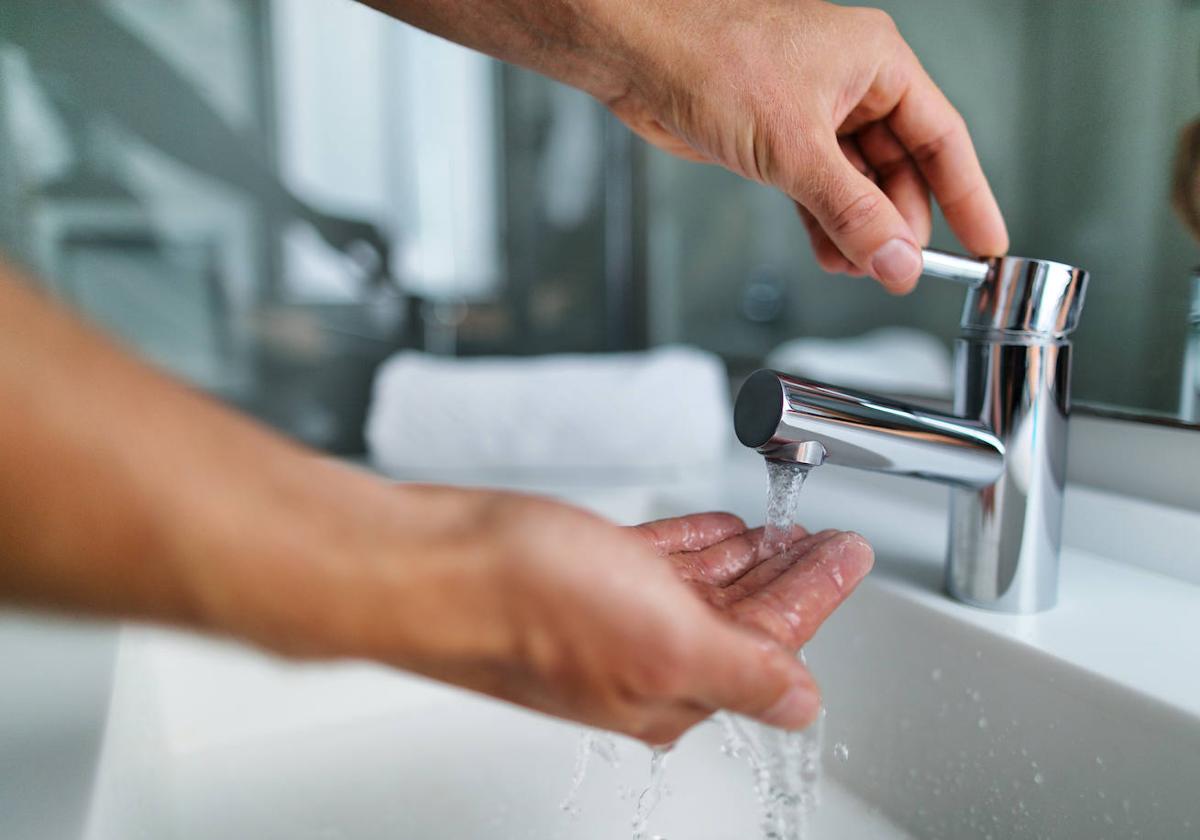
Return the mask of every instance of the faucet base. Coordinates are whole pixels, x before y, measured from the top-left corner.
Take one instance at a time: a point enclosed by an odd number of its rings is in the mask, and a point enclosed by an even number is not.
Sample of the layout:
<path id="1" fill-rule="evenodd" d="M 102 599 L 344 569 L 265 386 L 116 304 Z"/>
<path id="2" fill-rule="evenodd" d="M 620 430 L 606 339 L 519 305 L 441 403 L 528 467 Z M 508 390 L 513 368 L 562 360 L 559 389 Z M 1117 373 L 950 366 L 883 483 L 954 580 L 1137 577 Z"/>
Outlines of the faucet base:
<path id="1" fill-rule="evenodd" d="M 960 386 L 956 399 L 956 413 L 982 420 L 1005 442 L 1006 455 L 1003 473 L 995 483 L 978 489 L 951 488 L 950 529 L 945 587 L 954 598 L 981 608 L 1010 613 L 1029 613 L 1047 610 L 1056 604 L 1067 450 L 1071 348 L 1067 342 L 998 342 L 994 339 L 959 339 L 957 353 Z M 999 400 L 990 383 L 1005 382 L 1005 392 Z"/>

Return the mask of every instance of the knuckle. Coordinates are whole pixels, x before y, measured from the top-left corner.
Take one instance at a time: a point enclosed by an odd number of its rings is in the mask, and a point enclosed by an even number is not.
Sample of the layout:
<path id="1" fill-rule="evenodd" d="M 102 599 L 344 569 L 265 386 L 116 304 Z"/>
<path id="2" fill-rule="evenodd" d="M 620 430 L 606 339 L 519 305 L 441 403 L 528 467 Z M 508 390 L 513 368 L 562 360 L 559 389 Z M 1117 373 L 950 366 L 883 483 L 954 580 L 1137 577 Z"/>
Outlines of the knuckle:
<path id="1" fill-rule="evenodd" d="M 863 7 L 856 10 L 861 20 L 874 32 L 887 36 L 899 35 L 899 29 L 892 16 L 882 9 L 871 7 Z"/>
<path id="2" fill-rule="evenodd" d="M 851 236 L 862 230 L 870 224 L 877 218 L 884 202 L 880 194 L 873 192 L 865 192 L 853 198 L 849 202 L 844 204 L 832 214 L 829 225 L 829 232 L 835 236 Z"/>
<path id="3" fill-rule="evenodd" d="M 949 149 L 964 138 L 967 134 L 967 128 L 965 120 L 959 113 L 955 112 L 947 118 L 947 124 L 929 139 L 915 146 L 911 151 L 912 157 L 919 163 L 927 162 L 941 156 Z"/>

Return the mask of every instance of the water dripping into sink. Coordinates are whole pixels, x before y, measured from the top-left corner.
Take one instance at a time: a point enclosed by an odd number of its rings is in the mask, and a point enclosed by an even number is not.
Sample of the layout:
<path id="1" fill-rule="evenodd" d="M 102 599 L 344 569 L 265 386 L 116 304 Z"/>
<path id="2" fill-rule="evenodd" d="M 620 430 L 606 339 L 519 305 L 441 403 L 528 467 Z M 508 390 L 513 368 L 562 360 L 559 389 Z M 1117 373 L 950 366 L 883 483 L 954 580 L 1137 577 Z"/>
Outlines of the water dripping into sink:
<path id="1" fill-rule="evenodd" d="M 648 786 L 643 790 L 638 798 L 633 821 L 632 836 L 633 840 L 645 840 L 649 818 L 665 794 L 665 769 L 671 747 L 655 747 L 650 758 L 650 778 Z M 667 839 L 655 834 L 651 840 L 665 840 Z"/>

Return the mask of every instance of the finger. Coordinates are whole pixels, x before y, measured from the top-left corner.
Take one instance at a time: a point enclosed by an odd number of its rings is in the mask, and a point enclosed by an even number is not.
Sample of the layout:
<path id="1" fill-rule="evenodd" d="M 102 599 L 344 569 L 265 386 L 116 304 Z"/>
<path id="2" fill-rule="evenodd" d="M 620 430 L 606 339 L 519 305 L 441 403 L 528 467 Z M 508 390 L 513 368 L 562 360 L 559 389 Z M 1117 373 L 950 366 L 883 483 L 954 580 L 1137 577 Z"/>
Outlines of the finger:
<path id="1" fill-rule="evenodd" d="M 887 120 L 891 129 L 913 158 L 933 192 L 953 232 L 969 251 L 980 256 L 996 256 L 1007 252 L 1009 241 L 1004 221 L 978 159 L 964 120 L 924 71 L 912 73 L 912 81 Z"/>
<path id="2" fill-rule="evenodd" d="M 758 630 L 787 648 L 797 650 L 813 636 L 821 624 L 845 599 L 866 575 L 873 564 L 873 552 L 868 543 L 858 534 L 846 532 L 818 544 L 796 563 L 770 583 L 729 606 L 727 613 L 740 623 Z"/>
<path id="3" fill-rule="evenodd" d="M 853 137 L 838 137 L 839 146 L 849 162 L 860 172 L 875 183 L 879 183 L 878 176 L 861 151 L 859 145 Z M 815 228 L 828 245 L 828 248 L 838 254 L 850 266 L 843 273 L 853 277 L 861 277 L 866 276 L 866 272 L 847 259 L 840 251 L 820 226 L 814 221 Z M 814 234 L 810 229 L 810 239 Z"/>
<path id="4" fill-rule="evenodd" d="M 701 657 L 696 664 L 695 702 L 712 710 L 725 709 L 757 719 L 770 725 L 788 729 L 801 729 L 814 722 L 820 707 L 819 690 L 806 668 L 792 655 L 770 642 L 727 623 L 718 633 L 710 634 L 705 638 Z"/>
<path id="5" fill-rule="evenodd" d="M 791 195 L 808 209 L 841 252 L 858 267 L 867 271 L 889 291 L 903 293 L 912 290 L 921 271 L 922 264 L 917 237 L 888 197 L 847 159 L 830 130 L 828 141 L 815 143 L 803 151 L 804 156 Z"/>
<path id="6" fill-rule="evenodd" d="M 665 555 L 680 552 L 693 552 L 702 550 L 746 531 L 747 527 L 743 520 L 732 514 L 720 512 L 707 512 L 653 521 L 634 526 L 633 530 L 645 538 L 659 555 Z"/>
<path id="7" fill-rule="evenodd" d="M 738 534 L 700 551 L 676 554 L 671 557 L 683 579 L 719 587 L 724 587 L 740 578 L 749 570 L 760 564 L 760 558 L 764 529 L 760 527 Z M 785 549 L 808 536 L 807 530 L 796 525 L 788 534 L 784 535 Z"/>
<path id="8" fill-rule="evenodd" d="M 929 244 L 932 222 L 929 188 L 909 154 L 884 122 L 875 122 L 863 129 L 858 136 L 858 147 L 867 162 L 877 175 L 877 180 L 886 195 L 890 198 L 915 234 L 922 247 Z"/>
<path id="9" fill-rule="evenodd" d="M 745 598 L 761 589 L 773 581 L 822 544 L 842 533 L 834 529 L 828 529 L 802 538 L 786 550 L 779 553 L 748 570 L 745 574 L 728 584 L 722 592 L 722 603 L 727 605 Z"/>
<path id="10" fill-rule="evenodd" d="M 839 147 L 849 162 L 861 173 L 872 180 L 876 180 L 872 169 L 860 149 L 858 144 L 853 136 L 838 138 Z"/>
<path id="11" fill-rule="evenodd" d="M 856 267 L 846 258 L 828 236 L 812 214 L 796 201 L 797 211 L 809 236 L 813 252 L 819 266 L 823 271 L 833 274 L 843 273 L 847 274 L 857 271 Z"/>

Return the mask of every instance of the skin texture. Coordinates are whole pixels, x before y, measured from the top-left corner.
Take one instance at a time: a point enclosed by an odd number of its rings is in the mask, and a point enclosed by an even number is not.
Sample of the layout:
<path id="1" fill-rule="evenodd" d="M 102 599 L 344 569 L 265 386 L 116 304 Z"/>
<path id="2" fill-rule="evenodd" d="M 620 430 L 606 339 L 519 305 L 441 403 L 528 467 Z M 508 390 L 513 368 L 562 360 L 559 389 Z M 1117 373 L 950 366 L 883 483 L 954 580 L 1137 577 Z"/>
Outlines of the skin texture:
<path id="1" fill-rule="evenodd" d="M 965 250 L 983 257 L 1007 252 L 1008 234 L 962 118 L 926 73 L 888 16 L 880 10 L 839 6 L 818 0 L 372 0 L 369 5 L 447 38 L 538 71 L 591 93 L 648 142 L 685 159 L 721 165 L 742 176 L 780 189 L 795 202 L 821 266 L 827 271 L 872 276 L 894 293 L 913 289 L 920 272 L 919 248 L 929 243 L 931 191 Z"/>
<path id="2" fill-rule="evenodd" d="M 760 534 L 729 514 L 702 514 L 627 529 L 556 501 L 509 493 L 390 483 L 299 448 L 142 364 L 31 290 L 15 271 L 0 266 L 0 436 L 10 443 L 0 448 L 0 602 L 165 623 L 231 636 L 289 656 L 369 658 L 529 707 L 661 744 L 718 709 L 732 709 L 776 725 L 801 728 L 813 719 L 819 704 L 817 687 L 793 654 L 871 568 L 872 551 L 857 534 L 794 531 L 786 550 L 759 562 Z"/>

